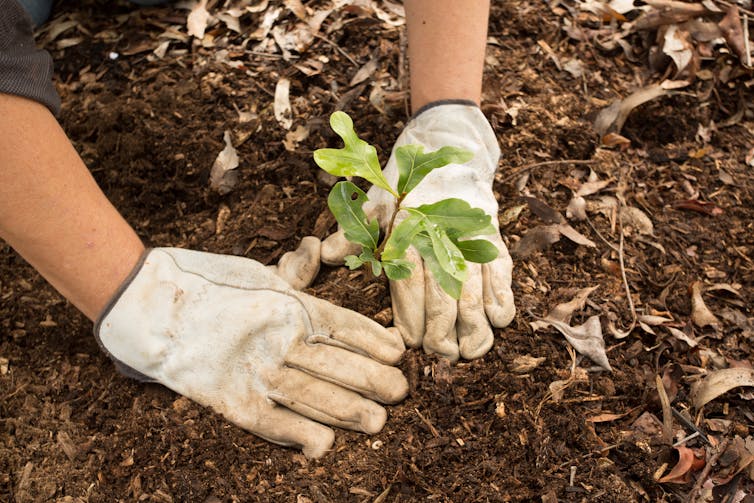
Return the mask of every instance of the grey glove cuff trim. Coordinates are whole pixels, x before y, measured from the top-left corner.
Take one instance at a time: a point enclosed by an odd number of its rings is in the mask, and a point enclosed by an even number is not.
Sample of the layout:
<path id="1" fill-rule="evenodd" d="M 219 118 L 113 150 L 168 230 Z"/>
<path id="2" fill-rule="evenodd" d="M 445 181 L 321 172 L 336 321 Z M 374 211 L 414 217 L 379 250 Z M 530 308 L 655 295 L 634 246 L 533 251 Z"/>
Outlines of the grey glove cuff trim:
<path id="1" fill-rule="evenodd" d="M 108 302 L 96 321 L 94 327 L 94 336 L 100 348 L 114 363 L 118 371 L 125 376 L 143 382 L 157 382 L 156 380 L 149 377 L 136 370 L 117 359 L 109 352 L 102 342 L 99 335 L 101 324 L 140 271 L 148 255 L 154 249 L 146 248 L 132 270 L 112 297 Z"/>
<path id="2" fill-rule="evenodd" d="M 428 103 L 421 107 L 418 111 L 414 113 L 410 119 L 411 120 L 415 119 L 421 114 L 430 109 L 434 108 L 438 106 L 447 105 L 463 105 L 470 106 L 475 108 L 479 108 L 477 104 L 473 100 L 459 99 L 442 99 L 444 100 L 439 100 Z"/>

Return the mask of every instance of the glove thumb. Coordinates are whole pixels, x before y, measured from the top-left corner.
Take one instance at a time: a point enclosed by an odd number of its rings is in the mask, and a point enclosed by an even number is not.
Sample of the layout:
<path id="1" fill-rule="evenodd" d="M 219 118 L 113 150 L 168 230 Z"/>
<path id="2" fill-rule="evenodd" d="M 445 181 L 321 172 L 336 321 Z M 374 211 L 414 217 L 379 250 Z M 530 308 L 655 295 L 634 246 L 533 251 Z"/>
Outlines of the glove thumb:
<path id="1" fill-rule="evenodd" d="M 343 229 L 339 228 L 336 232 L 332 234 L 322 241 L 321 248 L 321 260 L 324 264 L 335 266 L 344 264 L 344 258 L 349 255 L 358 255 L 361 250 L 361 246 L 346 239 Z"/>
<path id="2" fill-rule="evenodd" d="M 309 286 L 318 274 L 320 266 L 320 243 L 319 239 L 313 236 L 308 236 L 303 238 L 299 246 L 296 250 L 285 253 L 279 260 L 277 265 L 269 267 L 272 271 L 284 280 L 294 289 L 300 290 Z"/>

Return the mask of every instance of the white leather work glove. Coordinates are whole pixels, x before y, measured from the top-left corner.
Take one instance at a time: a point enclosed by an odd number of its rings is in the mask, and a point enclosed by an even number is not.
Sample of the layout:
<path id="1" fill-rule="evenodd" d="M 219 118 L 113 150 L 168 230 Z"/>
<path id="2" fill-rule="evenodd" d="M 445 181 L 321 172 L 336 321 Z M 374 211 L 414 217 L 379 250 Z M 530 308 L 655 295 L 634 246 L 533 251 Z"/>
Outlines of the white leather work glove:
<path id="1" fill-rule="evenodd" d="M 286 282 L 258 262 L 244 258 L 171 248 L 150 249 L 95 325 L 95 336 L 125 374 L 144 380 L 157 382 L 222 414 L 227 420 L 273 443 L 301 448 L 306 456 L 316 458 L 328 452 L 335 438 L 330 425 L 374 434 L 382 428 L 387 418 L 386 409 L 374 402 L 395 403 L 407 396 L 408 384 L 400 370 L 394 367 L 405 351 L 401 336 L 358 314 L 292 289 Z"/>
<path id="2" fill-rule="evenodd" d="M 515 310 L 511 288 L 512 260 L 498 230 L 494 235 L 483 236 L 497 246 L 500 254 L 494 261 L 484 264 L 468 263 L 468 279 L 464 284 L 460 300 L 456 301 L 442 290 L 422 261 L 418 251 L 410 247 L 406 258 L 416 264 L 411 277 L 405 280 L 391 281 L 390 286 L 395 326 L 399 329 L 407 345 L 413 347 L 423 346 L 426 352 L 439 354 L 451 360 L 479 358 L 488 352 L 493 343 L 492 327 L 506 327 L 514 317 Z M 459 198 L 491 215 L 493 225 L 498 228 L 498 203 L 493 193 L 492 186 L 500 155 L 497 139 L 487 120 L 477 106 L 471 104 L 438 102 L 428 106 L 410 121 L 397 140 L 383 174 L 394 188 L 399 177 L 394 149 L 407 144 L 423 145 L 425 153 L 447 146 L 461 147 L 475 154 L 472 160 L 462 165 L 450 165 L 434 170 L 405 198 L 403 205 L 413 207 L 449 198 Z M 363 207 L 369 218 L 378 218 L 381 228 L 385 229 L 393 212 L 395 199 L 383 189 L 373 186 L 367 193 L 368 200 Z M 322 261 L 330 265 L 342 265 L 345 256 L 359 253 L 358 248 L 344 238 L 343 229 L 339 230 L 322 242 Z M 402 220 L 400 213 L 395 224 Z"/>

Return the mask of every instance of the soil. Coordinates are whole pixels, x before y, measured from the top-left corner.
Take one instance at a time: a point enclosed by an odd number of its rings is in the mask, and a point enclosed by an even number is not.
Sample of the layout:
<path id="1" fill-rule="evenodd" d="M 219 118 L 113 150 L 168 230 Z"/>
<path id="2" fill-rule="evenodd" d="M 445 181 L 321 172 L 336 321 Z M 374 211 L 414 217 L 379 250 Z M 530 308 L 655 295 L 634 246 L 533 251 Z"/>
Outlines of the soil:
<path id="1" fill-rule="evenodd" d="M 338 431 L 334 451 L 316 462 L 291 449 L 274 446 L 227 423 L 220 416 L 160 386 L 140 384 L 119 375 L 94 342 L 92 326 L 7 245 L 0 244 L 0 356 L 9 362 L 0 375 L 0 490 L 1 501 L 188 501 L 404 502 L 415 501 L 687 501 L 697 476 L 685 484 L 658 483 L 657 469 L 674 466 L 678 453 L 653 437 L 640 437 L 637 419 L 645 412 L 664 418 L 654 376 L 665 375 L 674 407 L 689 413 L 718 442 L 748 437 L 754 422 L 749 394 L 732 391 L 707 405 L 700 417 L 691 409 L 690 382 L 721 357 L 726 365 L 752 363 L 752 302 L 754 298 L 754 182 L 746 158 L 754 138 L 751 109 L 731 121 L 752 99 L 751 82 L 733 81 L 700 98 L 709 85 L 700 80 L 685 92 L 650 102 L 633 111 L 622 133 L 632 144 L 623 150 L 600 148 L 590 122 L 598 110 L 654 77 L 643 65 L 565 37 L 561 19 L 541 3 L 505 0 L 493 4 L 482 107 L 498 134 L 503 154 L 495 186 L 501 213 L 526 203 L 520 190 L 564 214 L 575 184 L 585 181 L 590 169 L 612 185 L 601 194 L 619 195 L 652 219 L 654 234 L 628 234 L 623 245 L 626 277 L 637 309 L 673 317 L 676 327 L 701 340 L 695 349 L 656 326 L 653 334 L 637 327 L 627 338 L 615 339 L 605 323 L 612 313 L 621 328 L 632 321 L 617 254 L 585 221 L 569 223 L 597 246 L 578 245 L 566 238 L 542 249 L 515 255 L 513 286 L 519 314 L 509 327 L 497 331 L 493 349 L 482 359 L 453 365 L 415 349 L 408 351 L 401 365 L 411 384 L 410 397 L 389 409 L 389 422 L 377 436 Z M 174 246 L 245 256 L 270 265 L 307 235 L 325 236 L 335 228 L 325 203 L 331 181 L 320 175 L 310 156 L 314 149 L 337 144 L 326 119 L 336 108 L 348 111 L 364 139 L 376 145 L 383 162 L 408 118 L 403 29 L 354 10 L 337 14 L 343 24 L 288 61 L 249 44 L 236 53 L 245 36 L 214 27 L 215 46 L 176 39 L 163 59 L 153 55 L 157 37 L 169 26 L 184 26 L 187 11 L 173 7 L 143 8 L 105 2 L 68 2 L 57 7 L 56 19 L 75 20 L 79 25 L 53 40 L 42 32 L 39 40 L 55 57 L 57 85 L 64 103 L 60 121 L 104 191 L 149 246 Z M 584 287 L 599 286 L 572 321 L 574 325 L 601 314 L 612 372 L 596 371 L 588 358 L 577 357 L 578 371 L 560 399 L 551 395 L 550 383 L 570 379 L 573 361 L 563 336 L 553 329 L 533 331 L 530 323 Z M 308 292 L 387 323 L 391 318 L 389 288 L 360 271 L 325 267 Z M 238 186 L 222 197 L 208 188 L 209 171 L 223 144 L 223 131 L 230 130 L 241 160 Z M 281 76 L 291 80 L 293 130 L 305 125 L 309 137 L 285 148 L 286 132 L 274 117 L 274 90 Z M 705 303 L 720 319 L 721 331 L 692 325 L 691 284 L 729 284 L 738 294 L 720 290 L 704 294 Z M 527 232 L 545 223 L 530 205 L 500 229 L 513 250 Z M 750 486 L 749 477 L 740 475 L 714 492 L 717 502 Z M 598 213 L 590 220 L 602 236 L 617 246 L 620 232 Z M 355 73 L 373 57 L 379 66 L 363 84 L 348 85 Z M 677 203 L 695 198 L 713 204 L 723 212 L 692 211 Z M 513 360 L 524 355 L 544 358 L 528 372 L 517 369 Z M 585 70 L 578 79 L 558 66 L 577 56 Z M 323 62 L 321 72 L 309 75 L 293 65 L 305 61 Z M 370 102 L 374 82 L 386 82 L 383 102 Z M 704 419 L 728 419 L 726 431 L 712 431 Z M 261 12 L 243 17 L 247 31 L 261 23 Z M 240 64 L 234 69 L 215 55 L 223 48 Z M 236 108 L 255 115 L 241 124 Z M 709 461 L 714 474 L 725 468 L 722 462 Z M 687 442 L 689 447 L 705 447 L 698 437 Z M 289 27 L 295 18 L 287 11 L 281 18 Z M 551 58 L 540 40 L 558 56 Z"/>

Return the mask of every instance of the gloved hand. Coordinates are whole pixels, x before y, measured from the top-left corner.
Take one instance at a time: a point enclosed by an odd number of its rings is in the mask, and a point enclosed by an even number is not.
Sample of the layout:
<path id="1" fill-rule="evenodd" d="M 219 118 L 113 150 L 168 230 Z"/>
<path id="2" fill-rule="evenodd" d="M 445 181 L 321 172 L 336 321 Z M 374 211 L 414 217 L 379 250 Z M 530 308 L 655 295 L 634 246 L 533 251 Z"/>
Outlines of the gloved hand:
<path id="1" fill-rule="evenodd" d="M 161 384 L 219 412 L 233 423 L 271 442 L 302 448 L 308 458 L 325 455 L 335 439 L 330 425 L 371 433 L 379 432 L 386 420 L 386 410 L 375 402 L 396 403 L 406 396 L 409 385 L 399 369 L 392 367 L 401 357 L 405 347 L 399 335 L 358 314 L 297 291 L 264 266 L 250 259 L 171 248 L 150 249 L 95 325 L 95 334 L 103 347 L 127 375 Z"/>
<path id="2" fill-rule="evenodd" d="M 461 357 L 471 360 L 482 356 L 492 347 L 493 335 L 490 325 L 503 328 L 509 324 L 515 313 L 511 284 L 512 261 L 500 234 L 496 233 L 485 237 L 499 248 L 499 255 L 494 261 L 484 264 L 468 263 L 468 279 L 464 284 L 460 300 L 456 301 L 445 293 L 425 268 L 418 252 L 410 247 L 406 258 L 416 264 L 410 279 L 390 281 L 394 321 L 408 346 L 415 347 L 422 345 L 428 353 L 437 353 L 454 361 Z M 460 198 L 490 214 L 494 227 L 498 228 L 498 203 L 492 191 L 492 186 L 500 152 L 494 131 L 476 105 L 438 102 L 427 107 L 411 120 L 397 140 L 384 173 L 391 186 L 396 187 L 398 176 L 395 148 L 409 144 L 423 144 L 425 153 L 446 146 L 461 147 L 474 153 L 473 159 L 464 165 L 451 165 L 432 171 L 404 200 L 404 206 L 418 206 L 449 198 Z M 368 200 L 363 207 L 369 218 L 378 218 L 381 228 L 385 229 L 393 212 L 395 199 L 386 191 L 374 186 L 367 193 Z M 346 240 L 341 229 L 323 241 L 321 251 L 322 261 L 331 265 L 343 265 L 345 256 L 359 253 L 359 247 Z M 396 223 L 403 219 L 399 213 Z"/>

